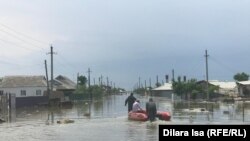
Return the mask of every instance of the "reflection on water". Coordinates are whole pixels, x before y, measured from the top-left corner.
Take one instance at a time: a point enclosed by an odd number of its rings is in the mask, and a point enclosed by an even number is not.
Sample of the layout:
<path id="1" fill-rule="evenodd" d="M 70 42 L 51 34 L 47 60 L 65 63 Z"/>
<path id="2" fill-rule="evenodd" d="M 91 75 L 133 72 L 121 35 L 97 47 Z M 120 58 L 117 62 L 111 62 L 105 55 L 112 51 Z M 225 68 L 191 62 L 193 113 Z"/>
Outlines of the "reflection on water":
<path id="1" fill-rule="evenodd" d="M 12 123 L 4 123 L 0 125 L 1 138 L 4 140 L 61 140 L 69 141 L 67 140 L 88 140 L 101 141 L 105 140 L 114 141 L 149 141 L 158 140 L 158 124 L 190 124 L 197 123 L 208 124 L 212 123 L 219 124 L 242 123 L 248 124 L 250 117 L 250 103 L 244 103 L 240 102 L 232 103 L 210 103 L 202 102 L 198 103 L 188 102 L 173 102 L 168 99 L 153 97 L 157 104 L 157 109 L 163 111 L 170 111 L 172 115 L 171 121 L 157 121 L 152 123 L 146 122 L 129 121 L 127 118 L 127 107 L 124 106 L 124 100 L 129 95 L 112 95 L 100 99 L 96 99 L 90 104 L 86 101 L 75 102 L 74 106 L 71 108 L 54 108 L 48 109 L 45 107 L 38 107 L 17 109 L 16 114 L 17 115 L 16 122 Z M 141 106 L 144 107 L 149 97 L 135 95 L 141 102 Z M 57 124 L 57 121 L 63 119 L 70 119 L 74 120 L 74 123 L 66 124 Z"/>

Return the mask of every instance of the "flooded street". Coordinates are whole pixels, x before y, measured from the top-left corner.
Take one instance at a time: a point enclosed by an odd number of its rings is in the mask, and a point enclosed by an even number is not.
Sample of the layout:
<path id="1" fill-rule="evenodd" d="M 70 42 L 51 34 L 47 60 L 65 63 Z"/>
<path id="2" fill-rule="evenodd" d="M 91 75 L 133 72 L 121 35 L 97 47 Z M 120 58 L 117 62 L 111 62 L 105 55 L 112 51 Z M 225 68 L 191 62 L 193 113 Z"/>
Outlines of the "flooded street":
<path id="1" fill-rule="evenodd" d="M 145 122 L 131 121 L 127 119 L 127 108 L 124 104 L 124 101 L 128 95 L 111 95 L 95 101 L 91 104 L 91 108 L 86 102 L 76 102 L 72 108 L 64 109 L 56 108 L 49 110 L 46 108 L 28 108 L 18 109 L 16 115 L 17 115 L 16 122 L 0 124 L 1 140 L 22 140 L 31 141 L 38 140 L 67 141 L 71 140 L 77 141 L 86 140 L 101 141 L 105 140 L 112 141 L 149 141 L 158 140 L 158 125 L 161 124 L 231 124 L 233 123 L 238 124 L 250 124 L 250 104 L 246 103 L 244 105 L 240 102 L 236 103 L 187 103 L 189 102 L 181 103 L 173 102 L 168 99 L 154 97 L 154 99 L 157 103 L 157 109 L 163 111 L 170 111 L 172 115 L 171 121 L 157 121 L 153 123 Z M 142 108 L 145 108 L 145 105 L 149 97 L 135 95 L 136 98 L 140 99 Z M 62 119 L 69 119 L 74 120 L 74 123 L 62 124 L 57 124 L 57 121 Z M 90 116 L 89 115 L 89 109 L 91 109 Z M 209 109 L 207 112 L 205 108 Z"/>

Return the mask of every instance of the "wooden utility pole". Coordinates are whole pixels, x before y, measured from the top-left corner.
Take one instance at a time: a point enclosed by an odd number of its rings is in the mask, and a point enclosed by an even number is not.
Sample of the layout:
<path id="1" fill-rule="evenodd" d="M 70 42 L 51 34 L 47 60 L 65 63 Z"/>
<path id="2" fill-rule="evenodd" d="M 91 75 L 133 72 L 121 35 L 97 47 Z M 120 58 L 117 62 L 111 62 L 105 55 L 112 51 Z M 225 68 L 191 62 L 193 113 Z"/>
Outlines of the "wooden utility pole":
<path id="1" fill-rule="evenodd" d="M 206 66 L 206 85 L 207 97 L 207 101 L 209 101 L 209 83 L 208 80 L 209 82 L 208 77 L 208 56 L 210 55 L 207 54 L 207 50 L 205 50 L 205 54 Z"/>
<path id="2" fill-rule="evenodd" d="M 78 90 L 79 80 L 79 73 L 77 73 L 77 88 Z"/>
<path id="3" fill-rule="evenodd" d="M 101 83 L 101 87 L 103 84 L 103 76 L 101 74 L 101 79 L 100 77 Z"/>
<path id="4" fill-rule="evenodd" d="M 151 78 L 149 78 L 149 82 L 150 88 L 151 90 Z"/>
<path id="5" fill-rule="evenodd" d="M 48 97 L 50 97 L 50 93 L 49 84 L 48 76 L 47 65 L 47 61 L 45 59 L 45 67 L 46 77 L 47 87 L 47 91 Z"/>
<path id="6" fill-rule="evenodd" d="M 158 74 L 156 77 L 156 84 L 158 88 L 158 82 L 159 84 L 158 79 Z"/>
<path id="7" fill-rule="evenodd" d="M 90 98 L 91 102 L 92 100 L 92 93 L 90 91 L 90 75 L 91 71 L 89 67 L 88 69 L 88 85 Z"/>
<path id="8" fill-rule="evenodd" d="M 139 76 L 139 88 L 141 87 L 140 84 L 141 86 L 140 78 Z"/>
<path id="9" fill-rule="evenodd" d="M 107 76 L 106 80 L 107 78 L 107 89 L 109 85 L 109 78 Z"/>
<path id="10" fill-rule="evenodd" d="M 51 55 L 51 90 L 50 88 L 51 92 L 50 94 L 52 94 L 53 90 L 53 54 L 57 54 L 54 52 L 53 51 L 53 47 L 51 44 L 51 49 L 49 53 L 47 53 Z"/>

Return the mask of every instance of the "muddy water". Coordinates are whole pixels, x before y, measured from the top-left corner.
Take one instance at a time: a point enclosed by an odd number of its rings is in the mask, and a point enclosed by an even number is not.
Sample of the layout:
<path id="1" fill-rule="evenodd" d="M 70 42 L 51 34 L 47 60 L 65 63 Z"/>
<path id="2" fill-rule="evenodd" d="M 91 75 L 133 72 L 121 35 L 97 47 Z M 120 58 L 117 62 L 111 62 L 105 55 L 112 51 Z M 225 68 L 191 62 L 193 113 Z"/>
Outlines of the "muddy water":
<path id="1" fill-rule="evenodd" d="M 157 103 L 157 110 L 170 111 L 172 115 L 171 121 L 157 121 L 153 123 L 147 122 L 143 122 L 129 121 L 127 118 L 127 107 L 124 106 L 124 100 L 129 95 L 113 95 L 100 99 L 96 100 L 90 105 L 86 102 L 76 102 L 72 108 L 64 109 L 66 108 L 55 108 L 51 109 L 34 107 L 32 108 L 28 108 L 18 109 L 16 114 L 17 114 L 16 122 L 12 123 L 4 123 L 0 124 L 0 128 L 1 140 L 6 140 L 17 141 L 21 140 L 30 141 L 42 140 L 63 141 L 84 141 L 82 140 L 91 141 L 89 140 L 98 141 L 151 141 L 158 140 L 158 124 L 192 124 L 196 123 L 207 124 L 230 124 L 232 123 L 249 124 L 250 114 L 250 104 L 234 103 L 207 103 L 173 102 L 167 99 L 154 97 L 154 99 Z M 63 119 L 69 119 L 74 120 L 74 123 L 64 124 L 57 124 L 58 121 Z M 140 99 L 143 108 L 149 97 L 135 95 Z"/>

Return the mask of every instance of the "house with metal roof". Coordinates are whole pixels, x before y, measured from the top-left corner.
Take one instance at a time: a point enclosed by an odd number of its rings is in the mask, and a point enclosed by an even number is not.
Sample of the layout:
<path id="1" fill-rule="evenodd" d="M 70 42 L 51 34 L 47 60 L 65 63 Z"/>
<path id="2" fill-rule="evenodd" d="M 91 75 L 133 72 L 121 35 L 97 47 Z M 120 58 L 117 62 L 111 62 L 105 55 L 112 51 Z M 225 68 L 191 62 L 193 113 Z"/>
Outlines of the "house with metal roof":
<path id="1" fill-rule="evenodd" d="M 52 83 L 55 85 L 55 89 L 58 91 L 63 90 L 72 91 L 73 89 L 73 92 L 76 88 L 76 83 L 71 80 L 67 77 L 62 75 L 58 75 L 54 80 L 56 82 Z"/>
<path id="2" fill-rule="evenodd" d="M 48 97 L 44 95 L 47 89 L 46 80 L 46 79 L 44 76 L 40 75 L 33 76 L 23 75 L 20 75 L 16 76 L 6 76 L 1 79 L 0 80 L 0 95 L 15 95 L 16 99 L 16 107 L 32 106 L 41 104 L 42 103 L 47 103 L 48 101 Z"/>
<path id="3" fill-rule="evenodd" d="M 9 94 L 9 93 L 17 95 L 15 96 L 17 97 L 22 97 L 39 96 L 43 96 L 44 92 L 45 91 L 47 90 L 46 83 L 46 78 L 43 76 L 29 76 L 22 75 L 18 76 L 6 76 L 1 79 L 0 86 L 0 94 Z"/>
<path id="4" fill-rule="evenodd" d="M 219 88 L 217 92 L 218 93 L 224 95 L 233 97 L 237 97 L 238 95 L 238 88 L 236 82 L 228 81 L 209 81 L 210 84 L 220 87 Z"/>
<path id="5" fill-rule="evenodd" d="M 238 86 L 239 96 L 248 96 L 249 98 L 250 94 L 250 81 L 240 81 L 236 82 Z"/>
<path id="6" fill-rule="evenodd" d="M 172 84 L 173 83 L 164 83 L 164 85 L 157 87 L 151 90 L 153 96 L 160 96 L 165 97 L 172 98 L 173 91 Z"/>
<path id="7" fill-rule="evenodd" d="M 214 92 L 218 95 L 217 96 L 221 95 L 222 96 L 226 96 L 237 97 L 239 93 L 238 92 L 238 88 L 236 82 L 230 81 L 222 81 L 214 80 L 210 80 L 209 82 L 209 86 L 217 86 L 218 88 L 219 89 Z M 206 81 L 204 80 L 196 82 L 199 84 L 202 84 L 204 87 L 204 89 L 206 85 Z"/>
<path id="8" fill-rule="evenodd" d="M 71 92 L 75 91 L 76 87 L 76 83 L 71 80 L 67 77 L 62 75 L 58 75 L 53 81 L 53 84 L 54 88 L 52 88 L 56 91 L 61 91 L 65 93 L 73 93 Z M 51 81 L 48 82 L 51 83 Z"/>

